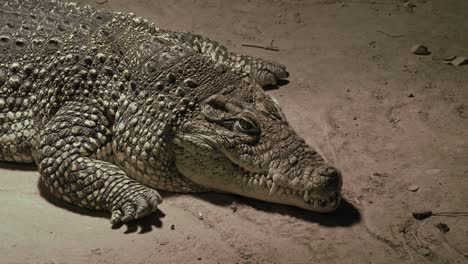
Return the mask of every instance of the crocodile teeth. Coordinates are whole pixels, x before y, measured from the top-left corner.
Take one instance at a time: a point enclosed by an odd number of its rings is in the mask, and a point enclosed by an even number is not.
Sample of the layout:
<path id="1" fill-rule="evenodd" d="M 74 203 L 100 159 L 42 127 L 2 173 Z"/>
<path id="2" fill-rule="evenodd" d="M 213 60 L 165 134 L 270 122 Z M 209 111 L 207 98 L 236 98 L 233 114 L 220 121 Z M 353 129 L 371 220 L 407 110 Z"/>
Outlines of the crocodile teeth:
<path id="1" fill-rule="evenodd" d="M 266 180 L 265 176 L 262 175 L 260 179 L 260 185 L 265 186 L 266 186 Z"/>
<path id="2" fill-rule="evenodd" d="M 307 191 L 305 191 L 303 197 L 303 198 L 305 202 L 309 202 L 310 197 L 309 196 L 309 192 Z"/>
<path id="3" fill-rule="evenodd" d="M 270 187 L 269 193 L 270 195 L 275 193 L 278 189 L 278 185 L 277 184 L 273 182 L 271 188 Z"/>

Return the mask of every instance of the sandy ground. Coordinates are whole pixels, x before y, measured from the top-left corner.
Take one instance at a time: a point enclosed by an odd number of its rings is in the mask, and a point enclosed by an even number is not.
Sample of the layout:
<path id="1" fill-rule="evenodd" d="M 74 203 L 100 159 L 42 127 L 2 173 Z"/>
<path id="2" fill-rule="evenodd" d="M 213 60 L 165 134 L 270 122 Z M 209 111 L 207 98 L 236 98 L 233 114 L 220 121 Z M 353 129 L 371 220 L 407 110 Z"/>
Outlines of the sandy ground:
<path id="1" fill-rule="evenodd" d="M 149 18 L 162 27 L 199 33 L 224 43 L 233 50 L 278 61 L 286 65 L 291 73 L 290 83 L 270 92 L 278 99 L 291 123 L 306 140 L 343 171 L 346 202 L 334 215 L 319 215 L 295 208 L 270 204 L 235 196 L 216 194 L 197 195 L 166 195 L 161 211 L 142 220 L 111 229 L 107 214 L 79 209 L 50 198 L 37 186 L 38 174 L 33 167 L 0 163 L 0 263 L 364 263 L 468 263 L 468 216 L 434 216 L 423 221 L 412 219 L 411 210 L 428 208 L 435 212 L 468 212 L 468 66 L 456 67 L 442 63 L 439 59 L 453 55 L 468 56 L 468 0 L 414 0 L 415 7 L 407 8 L 402 0 L 358 1 L 310 0 L 271 1 L 265 0 L 216 1 L 196 0 L 159 1 L 141 0 L 136 1 L 110 0 L 103 4 L 86 1 L 101 8 L 131 12 Z M 409 51 L 414 44 L 426 44 L 433 54 L 427 56 L 416 56 Z M 272 41 L 281 50 L 276 52 L 240 46 L 242 42 L 269 46 Z M 435 226 L 440 223 L 447 224 L 451 231 L 443 232 Z M 414 192 L 407 189 L 411 184 L 420 188 Z"/>

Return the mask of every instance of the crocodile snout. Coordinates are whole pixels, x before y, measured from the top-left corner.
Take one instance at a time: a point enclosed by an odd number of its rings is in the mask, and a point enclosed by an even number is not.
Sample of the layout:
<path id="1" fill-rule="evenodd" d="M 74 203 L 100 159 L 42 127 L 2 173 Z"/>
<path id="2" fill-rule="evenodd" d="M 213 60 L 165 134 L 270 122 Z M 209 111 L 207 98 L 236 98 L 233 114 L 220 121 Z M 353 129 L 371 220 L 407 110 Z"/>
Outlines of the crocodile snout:
<path id="1" fill-rule="evenodd" d="M 334 167 L 326 165 L 322 166 L 317 169 L 317 173 L 321 178 L 321 184 L 323 189 L 326 190 L 338 190 L 341 188 L 342 184 L 342 176 L 340 171 Z"/>

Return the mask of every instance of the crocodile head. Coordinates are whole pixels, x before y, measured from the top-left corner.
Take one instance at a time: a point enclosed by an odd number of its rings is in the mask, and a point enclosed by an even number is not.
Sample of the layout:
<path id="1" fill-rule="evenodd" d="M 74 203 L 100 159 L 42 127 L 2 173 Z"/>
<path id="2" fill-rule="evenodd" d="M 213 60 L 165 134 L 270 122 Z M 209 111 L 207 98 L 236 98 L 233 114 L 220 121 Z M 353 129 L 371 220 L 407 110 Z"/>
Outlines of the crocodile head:
<path id="1" fill-rule="evenodd" d="M 328 163 L 298 135 L 292 129 L 276 102 L 259 87 L 251 86 L 240 89 L 227 89 L 204 100 L 197 111 L 179 128 L 174 139 L 176 167 L 181 174 L 197 184 L 212 190 L 232 193 L 267 201 L 290 205 L 318 212 L 329 212 L 335 210 L 340 204 L 342 180 L 340 172 Z"/>

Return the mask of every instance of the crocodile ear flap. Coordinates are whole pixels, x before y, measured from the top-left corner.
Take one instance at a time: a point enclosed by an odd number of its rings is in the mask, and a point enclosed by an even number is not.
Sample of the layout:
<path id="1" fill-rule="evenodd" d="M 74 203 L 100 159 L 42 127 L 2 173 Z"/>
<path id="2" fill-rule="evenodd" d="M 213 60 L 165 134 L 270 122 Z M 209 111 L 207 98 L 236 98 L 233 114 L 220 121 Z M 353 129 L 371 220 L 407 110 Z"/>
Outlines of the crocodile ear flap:
<path id="1" fill-rule="evenodd" d="M 202 112 L 207 119 L 208 120 L 214 122 L 222 122 L 226 120 L 234 118 L 240 111 L 240 108 L 229 102 L 227 97 L 223 95 L 213 95 L 206 100 L 201 108 Z"/>

